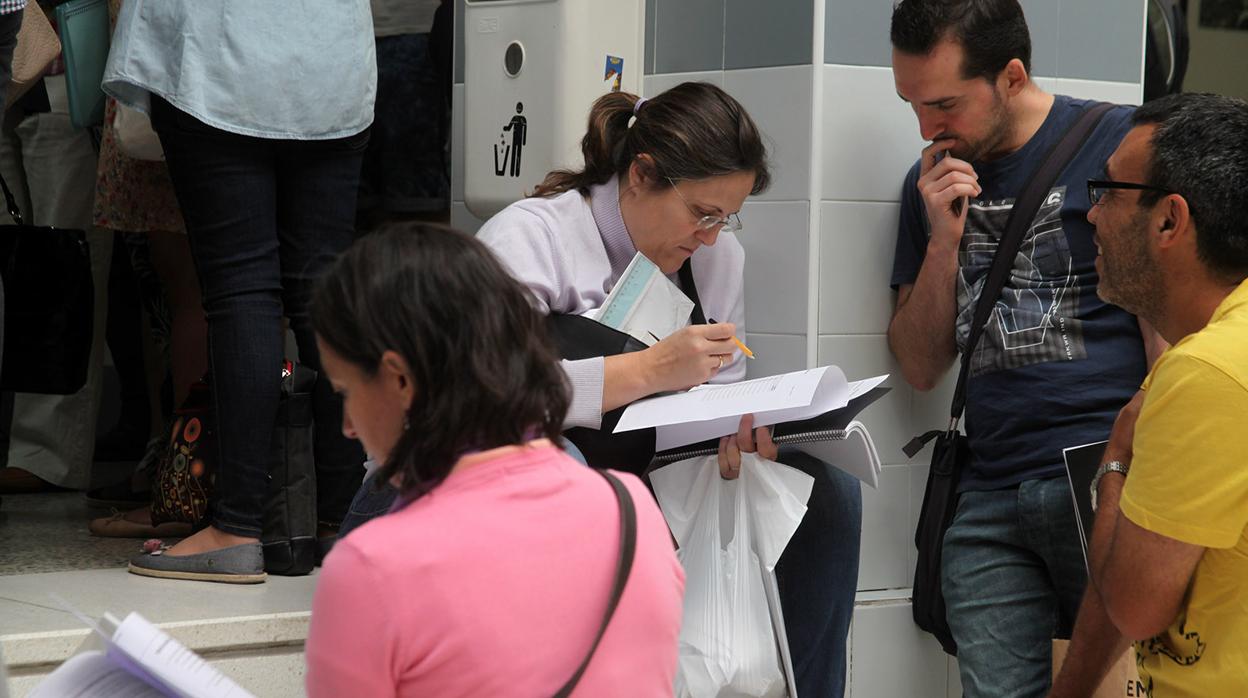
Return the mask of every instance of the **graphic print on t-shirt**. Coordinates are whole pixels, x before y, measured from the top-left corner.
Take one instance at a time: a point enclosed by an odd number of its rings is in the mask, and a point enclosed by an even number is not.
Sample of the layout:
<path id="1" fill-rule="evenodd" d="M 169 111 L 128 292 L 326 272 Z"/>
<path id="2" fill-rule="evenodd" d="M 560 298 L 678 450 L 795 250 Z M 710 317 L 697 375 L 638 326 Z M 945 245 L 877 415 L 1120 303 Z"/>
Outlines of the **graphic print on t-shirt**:
<path id="1" fill-rule="evenodd" d="M 1070 361 L 1087 357 L 1081 321 L 1077 320 L 1080 288 L 1060 214 L 1066 195 L 1066 186 L 1052 188 L 1025 234 L 1009 275 L 987 323 L 972 360 L 972 375 L 1055 361 Z M 983 287 L 1014 203 L 1014 199 L 971 202 L 959 252 L 957 343 L 963 350 L 968 340 L 976 302 Z"/>

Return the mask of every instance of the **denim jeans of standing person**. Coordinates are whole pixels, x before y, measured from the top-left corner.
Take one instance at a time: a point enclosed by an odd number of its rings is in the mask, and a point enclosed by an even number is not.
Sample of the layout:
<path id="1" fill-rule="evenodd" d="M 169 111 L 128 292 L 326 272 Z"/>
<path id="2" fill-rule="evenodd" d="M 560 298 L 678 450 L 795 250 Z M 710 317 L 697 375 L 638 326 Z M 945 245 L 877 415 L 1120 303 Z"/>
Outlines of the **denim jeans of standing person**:
<path id="1" fill-rule="evenodd" d="M 238 536 L 259 537 L 271 458 L 270 445 L 278 409 L 284 345 L 282 316 L 289 319 L 302 363 L 320 371 L 321 365 L 307 306 L 318 274 L 352 241 L 359 172 L 368 132 L 333 140 L 278 140 L 243 136 L 211 127 L 153 95 L 151 111 L 187 227 L 209 327 L 209 363 L 215 403 L 219 457 L 210 523 L 217 529 Z M 342 405 L 323 373 L 314 386 L 313 403 L 318 520 L 327 527 L 338 526 L 362 478 L 360 445 L 342 435 Z"/>
<path id="2" fill-rule="evenodd" d="M 1026 481 L 1011 489 L 963 493 L 943 542 L 942 581 L 949 623 L 958 647 L 958 660 L 964 694 L 967 698 L 1036 697 L 1047 695 L 1051 681 L 1051 639 L 1069 636 L 1087 581 L 1086 570 L 1068 481 L 1063 477 Z"/>

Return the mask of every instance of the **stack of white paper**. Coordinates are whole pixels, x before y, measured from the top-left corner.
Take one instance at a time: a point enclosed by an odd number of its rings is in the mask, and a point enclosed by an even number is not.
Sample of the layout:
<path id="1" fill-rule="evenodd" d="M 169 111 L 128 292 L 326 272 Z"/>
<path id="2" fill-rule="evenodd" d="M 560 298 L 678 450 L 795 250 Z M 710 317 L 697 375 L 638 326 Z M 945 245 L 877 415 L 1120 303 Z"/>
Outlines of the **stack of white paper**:
<path id="1" fill-rule="evenodd" d="M 182 698 L 253 698 L 250 694 L 196 654 L 136 613 L 131 613 L 120 624 L 108 613 L 98 626 L 91 624 L 96 633 L 72 656 L 33 689 L 30 698 L 116 698 L 176 696 Z"/>

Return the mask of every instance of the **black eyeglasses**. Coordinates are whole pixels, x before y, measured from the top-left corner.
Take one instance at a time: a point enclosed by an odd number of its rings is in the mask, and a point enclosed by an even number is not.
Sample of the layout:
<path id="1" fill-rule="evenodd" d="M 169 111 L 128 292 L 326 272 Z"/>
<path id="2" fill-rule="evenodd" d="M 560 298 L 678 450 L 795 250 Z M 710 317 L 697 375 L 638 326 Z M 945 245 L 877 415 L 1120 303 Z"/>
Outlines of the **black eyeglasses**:
<path id="1" fill-rule="evenodd" d="M 1145 184 L 1104 180 L 1087 180 L 1087 188 L 1089 201 L 1092 206 L 1098 205 L 1108 190 L 1113 189 L 1121 189 L 1159 192 L 1165 194 L 1171 194 L 1176 193 L 1160 187 Z"/>

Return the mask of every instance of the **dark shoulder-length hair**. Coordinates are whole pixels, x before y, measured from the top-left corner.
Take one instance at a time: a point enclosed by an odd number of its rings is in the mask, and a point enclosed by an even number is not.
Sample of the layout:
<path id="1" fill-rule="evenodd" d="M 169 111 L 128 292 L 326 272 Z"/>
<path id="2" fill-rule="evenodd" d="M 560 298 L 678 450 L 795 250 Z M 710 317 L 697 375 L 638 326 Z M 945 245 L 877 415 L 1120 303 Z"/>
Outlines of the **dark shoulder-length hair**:
<path id="1" fill-rule="evenodd" d="M 482 242 L 444 226 L 398 223 L 361 238 L 330 267 L 315 289 L 311 318 L 319 339 L 343 359 L 374 377 L 383 353 L 392 349 L 406 360 L 414 380 L 415 394 L 407 413 L 408 425 L 379 473 L 383 482 L 395 478 L 406 496 L 421 496 L 443 481 L 460 455 L 546 436 L 557 443 L 571 394 L 541 314 L 531 304 L 528 291 L 513 279 Z"/>
<path id="2" fill-rule="evenodd" d="M 658 188 L 670 187 L 670 181 L 694 180 L 749 171 L 755 176 L 751 194 L 760 194 L 768 188 L 771 176 L 767 159 L 767 150 L 760 131 L 742 105 L 720 87 L 704 82 L 684 82 L 642 102 L 637 95 L 624 92 L 610 92 L 597 99 L 591 108 L 586 132 L 581 142 L 584 167 L 579 170 L 564 169 L 550 172 L 532 194 L 536 197 L 552 196 L 574 189 L 587 196 L 590 186 L 607 182 L 611 177 L 624 174 L 639 154 L 649 154 L 650 162 L 641 161 Z"/>

